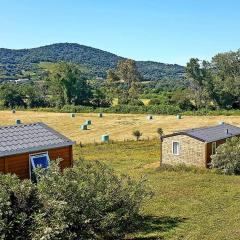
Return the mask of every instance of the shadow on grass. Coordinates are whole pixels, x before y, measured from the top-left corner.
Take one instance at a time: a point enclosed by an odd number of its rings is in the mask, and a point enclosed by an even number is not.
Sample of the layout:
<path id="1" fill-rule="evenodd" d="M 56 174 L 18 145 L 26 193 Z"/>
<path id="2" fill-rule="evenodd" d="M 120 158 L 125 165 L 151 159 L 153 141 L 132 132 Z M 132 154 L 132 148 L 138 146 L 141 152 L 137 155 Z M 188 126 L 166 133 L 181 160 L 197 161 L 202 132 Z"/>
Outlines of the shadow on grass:
<path id="1" fill-rule="evenodd" d="M 146 216 L 139 218 L 136 224 L 135 230 L 131 233 L 139 233 L 148 234 L 158 232 L 159 234 L 170 231 L 171 230 L 176 227 L 181 223 L 183 223 L 186 219 L 187 218 L 173 217 L 165 216 L 161 217 L 151 216 Z M 136 237 L 129 239 L 130 240 L 162 240 L 165 238 L 161 237 Z"/>

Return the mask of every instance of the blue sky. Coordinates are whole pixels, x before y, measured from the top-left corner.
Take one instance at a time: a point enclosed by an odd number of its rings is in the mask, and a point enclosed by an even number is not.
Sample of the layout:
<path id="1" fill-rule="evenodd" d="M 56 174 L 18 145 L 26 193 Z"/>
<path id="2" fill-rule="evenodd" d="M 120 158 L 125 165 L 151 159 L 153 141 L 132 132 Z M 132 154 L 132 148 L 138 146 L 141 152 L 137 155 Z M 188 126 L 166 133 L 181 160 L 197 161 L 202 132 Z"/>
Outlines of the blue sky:
<path id="1" fill-rule="evenodd" d="M 197 57 L 201 59 L 210 59 L 215 53 L 240 49 L 240 0 L 117 0 L 4 0 L 0 0 L 0 47 L 17 49 L 35 47 L 60 42 L 73 42 L 98 48 L 115 53 L 119 55 L 137 60 L 150 60 L 168 63 L 186 64 L 190 57 Z"/>

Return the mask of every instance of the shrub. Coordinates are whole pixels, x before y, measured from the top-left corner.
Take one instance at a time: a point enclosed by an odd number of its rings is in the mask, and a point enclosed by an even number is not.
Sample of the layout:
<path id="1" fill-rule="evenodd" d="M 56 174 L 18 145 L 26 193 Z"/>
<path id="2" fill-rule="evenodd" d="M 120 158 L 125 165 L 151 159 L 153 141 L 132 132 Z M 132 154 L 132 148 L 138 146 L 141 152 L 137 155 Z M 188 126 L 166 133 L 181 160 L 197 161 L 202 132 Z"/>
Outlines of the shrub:
<path id="1" fill-rule="evenodd" d="M 153 98 L 152 100 L 151 98 L 148 104 L 149 105 L 160 105 L 162 103 L 161 99 L 157 98 Z"/>
<path id="2" fill-rule="evenodd" d="M 51 162 L 51 166 L 47 171 L 43 169 L 37 169 L 36 173 L 38 177 L 38 184 L 36 185 L 27 180 L 23 181 L 19 180 L 16 176 L 8 175 L 0 175 L 0 239 L 18 239 L 22 240 L 39 239 L 66 239 L 70 240 L 81 239 L 118 239 L 123 237 L 134 225 L 135 219 L 138 215 L 141 204 L 150 194 L 145 189 L 145 180 L 135 181 L 126 176 L 115 174 L 113 170 L 98 162 L 86 162 L 82 160 L 77 162 L 75 166 L 62 172 L 56 162 Z"/>
<path id="3" fill-rule="evenodd" d="M 233 138 L 227 139 L 226 143 L 223 144 L 218 147 L 215 155 L 212 156 L 212 160 L 211 164 L 212 168 L 215 168 L 221 171 L 222 173 L 227 174 L 240 174 L 240 138 L 234 137 Z"/>
<path id="4" fill-rule="evenodd" d="M 133 132 L 133 136 L 136 137 L 137 142 L 138 141 L 142 135 L 142 133 L 138 130 L 134 130 Z"/>
<path id="5" fill-rule="evenodd" d="M 28 240 L 32 239 L 30 236 L 36 226 L 36 218 L 35 220 L 36 213 L 40 211 L 43 205 L 42 206 L 41 202 L 38 197 L 36 186 L 29 181 L 23 181 L 19 180 L 16 176 L 6 175 L 0 175 L 0 187 L 1 185 L 0 194 L 0 239 L 11 239 Z"/>

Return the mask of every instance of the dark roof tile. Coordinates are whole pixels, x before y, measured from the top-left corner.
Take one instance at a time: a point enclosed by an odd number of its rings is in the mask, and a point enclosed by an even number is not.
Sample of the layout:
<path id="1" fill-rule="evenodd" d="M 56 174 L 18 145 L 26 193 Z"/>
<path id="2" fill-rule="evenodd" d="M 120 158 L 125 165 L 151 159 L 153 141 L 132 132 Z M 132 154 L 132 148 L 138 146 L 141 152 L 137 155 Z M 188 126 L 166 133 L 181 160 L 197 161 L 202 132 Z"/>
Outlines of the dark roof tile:
<path id="1" fill-rule="evenodd" d="M 184 134 L 188 136 L 192 137 L 204 142 L 213 142 L 231 137 L 236 136 L 240 136 L 240 129 L 239 127 L 224 123 L 214 126 L 198 128 L 184 130 L 176 132 L 172 134 L 166 135 L 165 137 Z"/>
<path id="2" fill-rule="evenodd" d="M 41 150 L 47 150 L 47 149 L 60 147 L 69 146 L 74 144 L 74 142 L 62 135 L 56 131 L 50 128 L 46 125 L 42 123 L 34 123 L 30 124 L 22 124 L 11 126 L 6 126 L 0 127 L 0 157 L 5 156 L 23 153 L 24 152 L 29 152 Z"/>

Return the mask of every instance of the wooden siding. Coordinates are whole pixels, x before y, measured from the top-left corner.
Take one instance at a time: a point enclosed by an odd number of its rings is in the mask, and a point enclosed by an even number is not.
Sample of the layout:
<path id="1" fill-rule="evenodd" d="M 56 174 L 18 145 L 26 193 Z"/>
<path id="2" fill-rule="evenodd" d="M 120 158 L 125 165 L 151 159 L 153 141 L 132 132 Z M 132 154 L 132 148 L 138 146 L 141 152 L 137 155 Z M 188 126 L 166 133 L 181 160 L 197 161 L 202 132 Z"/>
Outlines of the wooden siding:
<path id="1" fill-rule="evenodd" d="M 209 167 L 210 161 L 211 163 L 212 148 L 212 142 L 210 143 L 205 144 L 207 145 L 206 150 L 206 167 Z M 217 141 L 216 142 L 216 148 L 220 145 L 226 142 L 226 139 L 221 140 Z"/>
<path id="2" fill-rule="evenodd" d="M 22 179 L 30 178 L 29 177 L 29 154 L 36 154 L 42 152 L 48 152 L 51 161 L 52 160 L 56 160 L 57 158 L 61 158 L 62 160 L 60 165 L 62 170 L 63 169 L 68 167 L 72 167 L 73 162 L 72 155 L 72 146 L 67 146 L 69 147 L 58 148 L 46 150 L 42 150 L 37 152 L 33 152 L 16 155 L 9 156 L 2 158 L 0 158 L 0 172 L 7 173 L 14 173 L 20 177 Z"/>
<path id="3" fill-rule="evenodd" d="M 211 163 L 212 148 L 212 142 L 210 143 L 205 144 L 207 145 L 206 148 L 206 167 L 209 167 L 210 161 Z M 216 141 L 216 148 L 220 145 L 226 142 L 226 139 L 221 139 L 223 140 Z M 240 137 L 240 135 L 239 135 L 235 137 Z"/>

